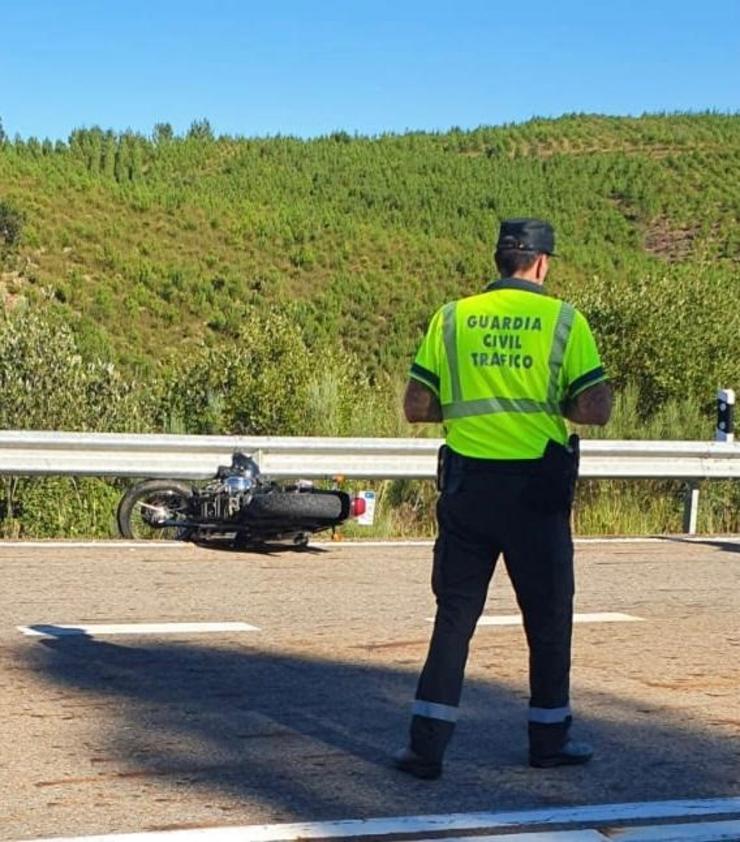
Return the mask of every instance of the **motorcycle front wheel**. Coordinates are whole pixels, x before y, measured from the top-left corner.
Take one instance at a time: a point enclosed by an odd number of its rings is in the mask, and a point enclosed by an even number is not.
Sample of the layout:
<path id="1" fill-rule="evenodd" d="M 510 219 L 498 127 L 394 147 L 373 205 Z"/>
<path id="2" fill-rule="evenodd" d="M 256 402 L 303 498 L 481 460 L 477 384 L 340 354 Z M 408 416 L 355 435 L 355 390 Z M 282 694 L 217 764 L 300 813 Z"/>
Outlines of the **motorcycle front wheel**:
<path id="1" fill-rule="evenodd" d="M 142 482 L 129 489 L 120 501 L 117 512 L 117 521 L 120 534 L 123 538 L 143 540 L 186 540 L 192 533 L 192 527 L 178 525 L 177 521 L 187 522 L 189 502 L 193 492 L 191 487 L 184 483 L 171 480 L 159 480 L 155 479 Z"/>

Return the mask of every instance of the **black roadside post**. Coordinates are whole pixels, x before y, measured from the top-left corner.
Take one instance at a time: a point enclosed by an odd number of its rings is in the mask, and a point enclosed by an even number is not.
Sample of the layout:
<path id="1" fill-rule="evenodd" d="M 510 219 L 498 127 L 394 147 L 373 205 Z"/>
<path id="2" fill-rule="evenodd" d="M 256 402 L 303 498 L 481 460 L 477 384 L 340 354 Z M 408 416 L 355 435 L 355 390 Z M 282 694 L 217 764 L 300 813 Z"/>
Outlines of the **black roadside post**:
<path id="1" fill-rule="evenodd" d="M 734 420 L 735 392 L 731 389 L 723 389 L 718 391 L 717 396 L 717 426 L 715 432 L 715 440 L 721 442 L 734 442 Z"/>
<path id="2" fill-rule="evenodd" d="M 735 392 L 731 389 L 720 389 L 717 393 L 717 424 L 715 430 L 715 441 L 731 443 L 734 441 L 734 418 Z M 699 483 L 695 479 L 687 483 L 684 511 L 683 527 L 686 534 L 696 534 L 698 514 L 699 492 Z"/>

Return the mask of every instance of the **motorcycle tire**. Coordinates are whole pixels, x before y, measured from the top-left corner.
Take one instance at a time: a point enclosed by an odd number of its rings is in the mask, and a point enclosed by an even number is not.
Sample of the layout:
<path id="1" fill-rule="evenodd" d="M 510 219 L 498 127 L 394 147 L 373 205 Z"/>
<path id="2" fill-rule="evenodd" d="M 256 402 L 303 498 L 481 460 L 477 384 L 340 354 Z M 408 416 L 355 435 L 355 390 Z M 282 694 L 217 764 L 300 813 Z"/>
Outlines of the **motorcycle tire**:
<path id="1" fill-rule="evenodd" d="M 185 483 L 172 480 L 153 479 L 141 482 L 129 489 L 120 501 L 117 512 L 117 522 L 120 534 L 123 538 L 151 540 L 186 540 L 193 531 L 187 527 L 165 527 L 159 528 L 141 515 L 145 506 L 160 506 L 175 516 L 178 510 L 184 508 L 193 492 L 191 487 Z"/>
<path id="2" fill-rule="evenodd" d="M 294 492 L 272 491 L 265 494 L 256 494 L 244 513 L 250 518 L 264 518 L 285 520 L 331 522 L 339 522 L 348 516 L 348 505 L 345 499 L 346 495 L 340 492 Z"/>

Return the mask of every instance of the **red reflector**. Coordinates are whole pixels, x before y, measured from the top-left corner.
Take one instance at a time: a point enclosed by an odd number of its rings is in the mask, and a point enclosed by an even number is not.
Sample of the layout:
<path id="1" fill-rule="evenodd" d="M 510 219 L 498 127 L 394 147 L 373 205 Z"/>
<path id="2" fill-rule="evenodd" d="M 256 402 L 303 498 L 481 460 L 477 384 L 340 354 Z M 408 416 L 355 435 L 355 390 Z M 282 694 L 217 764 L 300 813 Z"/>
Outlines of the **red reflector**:
<path id="1" fill-rule="evenodd" d="M 351 504 L 351 517 L 358 517 L 362 515 L 366 512 L 366 500 L 362 497 L 353 497 Z"/>

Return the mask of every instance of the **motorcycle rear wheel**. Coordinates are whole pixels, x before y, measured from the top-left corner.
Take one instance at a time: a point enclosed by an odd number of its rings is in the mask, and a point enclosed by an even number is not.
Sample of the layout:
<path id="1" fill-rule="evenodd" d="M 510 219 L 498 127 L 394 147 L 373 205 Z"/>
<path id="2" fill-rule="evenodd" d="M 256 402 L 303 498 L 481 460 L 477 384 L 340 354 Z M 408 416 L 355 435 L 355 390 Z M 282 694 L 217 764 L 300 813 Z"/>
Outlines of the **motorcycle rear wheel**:
<path id="1" fill-rule="evenodd" d="M 119 504 L 117 512 L 117 521 L 120 534 L 124 538 L 139 540 L 186 540 L 192 533 L 192 528 L 185 526 L 159 526 L 157 522 L 186 520 L 189 500 L 192 496 L 192 488 L 187 484 L 171 480 L 152 479 L 144 481 L 134 486 L 124 495 Z"/>
<path id="2" fill-rule="evenodd" d="M 245 511 L 249 518 L 281 519 L 291 522 L 315 521 L 332 523 L 342 521 L 347 515 L 342 493 L 304 491 L 306 492 L 282 491 L 272 491 L 265 494 L 256 494 Z"/>

